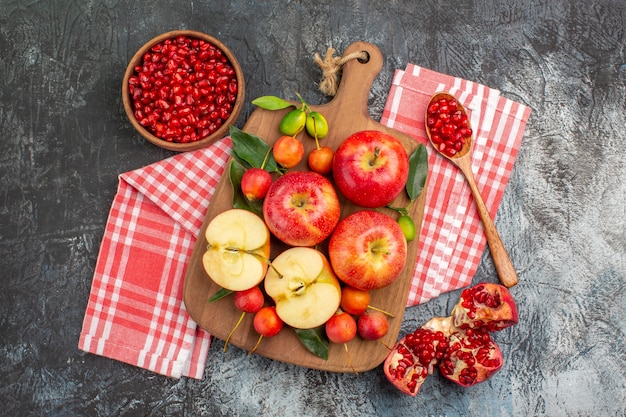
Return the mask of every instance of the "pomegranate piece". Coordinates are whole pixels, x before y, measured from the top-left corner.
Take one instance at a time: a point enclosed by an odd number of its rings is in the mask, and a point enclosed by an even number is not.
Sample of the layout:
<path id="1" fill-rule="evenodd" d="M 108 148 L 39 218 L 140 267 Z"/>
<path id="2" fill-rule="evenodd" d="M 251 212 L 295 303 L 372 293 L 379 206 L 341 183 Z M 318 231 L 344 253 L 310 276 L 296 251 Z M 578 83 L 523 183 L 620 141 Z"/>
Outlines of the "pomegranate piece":
<path id="1" fill-rule="evenodd" d="M 518 313 L 515 301 L 509 290 L 505 287 L 499 284 L 489 283 L 480 283 L 473 287 L 465 289 L 462 293 L 460 300 L 454 308 L 451 315 L 452 315 L 455 327 L 463 330 L 474 329 L 480 329 L 490 331 L 498 331 L 518 323 Z"/>
<path id="2" fill-rule="evenodd" d="M 402 392 L 411 396 L 416 396 L 426 378 L 433 373 L 436 365 L 448 347 L 447 327 L 439 329 L 439 320 L 443 323 L 447 319 L 435 318 L 420 328 L 402 338 L 394 347 L 386 359 L 383 366 L 386 377 L 392 384 Z"/>
<path id="3" fill-rule="evenodd" d="M 184 35 L 175 38 L 167 39 L 156 45 L 144 54 L 142 62 L 135 67 L 135 72 L 129 79 L 128 84 L 135 117 L 139 123 L 157 137 L 170 142 L 184 143 L 197 141 L 213 133 L 223 125 L 232 112 L 238 89 L 236 73 L 227 56 L 216 46 L 209 42 Z"/>
<path id="4" fill-rule="evenodd" d="M 444 354 L 439 365 L 439 369 L 442 375 L 448 379 L 464 387 L 468 387 L 484 381 L 488 379 L 502 367 L 503 363 L 502 352 L 496 343 L 491 339 L 490 334 L 486 331 L 475 331 L 470 329 L 466 332 L 458 332 L 451 335 L 449 341 L 449 347 Z"/>

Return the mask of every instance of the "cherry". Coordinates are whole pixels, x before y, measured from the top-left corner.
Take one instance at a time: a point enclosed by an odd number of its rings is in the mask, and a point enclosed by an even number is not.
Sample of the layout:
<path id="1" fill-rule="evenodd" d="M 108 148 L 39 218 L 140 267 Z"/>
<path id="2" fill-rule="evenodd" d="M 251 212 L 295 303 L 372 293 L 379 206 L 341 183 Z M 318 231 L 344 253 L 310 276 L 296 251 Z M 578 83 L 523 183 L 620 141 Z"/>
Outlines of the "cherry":
<path id="1" fill-rule="evenodd" d="M 339 312 L 332 316 L 325 324 L 326 333 L 330 341 L 334 343 L 346 343 L 354 339 L 357 333 L 357 327 L 355 319 L 349 314 L 345 312 Z"/>
<path id="2" fill-rule="evenodd" d="M 253 325 L 256 332 L 260 334 L 259 338 L 250 353 L 254 353 L 260 344 L 263 337 L 272 337 L 280 333 L 284 325 L 283 322 L 277 314 L 275 306 L 267 306 L 260 309 L 254 316 Z"/>
<path id="3" fill-rule="evenodd" d="M 229 341 L 232 336 L 245 317 L 246 313 L 256 313 L 263 307 L 264 301 L 264 297 L 262 292 L 258 286 L 256 286 L 249 289 L 235 292 L 234 299 L 235 306 L 242 311 L 239 319 L 229 334 L 225 341 L 224 352 L 226 352 Z"/>
<path id="4" fill-rule="evenodd" d="M 304 147 L 300 140 L 299 140 L 293 136 L 288 136 L 286 135 L 279 138 L 274 145 L 272 150 L 274 158 L 279 164 L 288 169 L 296 166 L 302 159 L 304 155 Z"/>
<path id="5" fill-rule="evenodd" d="M 345 286 L 342 290 L 340 307 L 343 311 L 356 316 L 363 314 L 366 310 L 371 300 L 370 292 L 367 290 L 362 290 L 349 286 Z"/>
<path id="6" fill-rule="evenodd" d="M 290 111 L 282 118 L 280 123 L 279 128 L 282 133 L 287 136 L 295 136 L 302 131 L 305 127 L 306 122 L 307 118 L 307 114 L 303 108 L 297 108 Z"/>
<path id="7" fill-rule="evenodd" d="M 358 333 L 364 340 L 378 340 L 386 335 L 389 327 L 389 323 L 386 315 L 378 311 L 368 311 L 358 317 L 357 327 Z"/>
<path id="8" fill-rule="evenodd" d="M 272 181 L 271 173 L 261 168 L 257 168 L 253 167 L 245 171 L 241 181 L 241 189 L 243 194 L 249 201 L 260 200 L 264 198 L 270 188 Z"/>
<path id="9" fill-rule="evenodd" d="M 323 175 L 329 174 L 332 168 L 332 164 L 334 152 L 329 146 L 324 146 L 313 149 L 309 154 L 307 160 L 310 170 Z"/>
<path id="10" fill-rule="evenodd" d="M 326 334 L 330 341 L 334 343 L 343 344 L 346 354 L 347 359 L 355 374 L 357 373 L 353 366 L 349 355 L 347 343 L 354 339 L 357 333 L 357 325 L 355 320 L 349 313 L 339 311 L 326 322 L 325 327 Z"/>
<path id="11" fill-rule="evenodd" d="M 310 136 L 316 139 L 321 139 L 327 136 L 329 128 L 328 129 L 328 124 L 324 116 L 320 113 L 315 111 L 311 111 L 306 117 L 306 124 L 305 124 L 307 132 Z"/>
<path id="12" fill-rule="evenodd" d="M 401 215 L 397 221 L 408 243 L 409 242 L 414 240 L 416 236 L 416 227 L 414 222 L 410 216 L 406 215 Z"/>
<path id="13" fill-rule="evenodd" d="M 342 287 L 342 292 L 340 306 L 342 310 L 355 316 L 359 316 L 365 312 L 368 308 L 382 313 L 393 318 L 392 314 L 379 308 L 370 305 L 371 297 L 369 290 L 364 290 L 349 286 Z"/>
<path id="14" fill-rule="evenodd" d="M 313 111 L 307 115 L 306 124 L 307 132 L 315 139 L 316 148 L 309 153 L 307 160 L 309 168 L 313 171 L 322 175 L 328 174 L 332 169 L 332 167 L 334 152 L 330 147 L 326 146 L 320 147 L 319 139 L 326 137 L 328 133 L 328 123 L 321 113 Z"/>
<path id="15" fill-rule="evenodd" d="M 245 313 L 255 313 L 259 311 L 263 306 L 264 302 L 264 297 L 262 292 L 258 286 L 256 286 L 249 289 L 235 292 L 234 299 L 234 303 L 236 307 L 240 310 Z"/>

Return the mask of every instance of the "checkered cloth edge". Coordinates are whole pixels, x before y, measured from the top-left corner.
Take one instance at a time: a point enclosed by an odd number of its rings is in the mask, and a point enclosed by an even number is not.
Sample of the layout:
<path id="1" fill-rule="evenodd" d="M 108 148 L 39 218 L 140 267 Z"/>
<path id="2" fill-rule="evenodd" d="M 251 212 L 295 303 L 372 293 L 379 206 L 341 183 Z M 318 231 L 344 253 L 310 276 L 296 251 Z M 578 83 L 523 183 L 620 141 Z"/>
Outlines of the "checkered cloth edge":
<path id="1" fill-rule="evenodd" d="M 185 310 L 183 299 L 183 281 L 187 265 L 211 199 L 229 158 L 231 141 L 225 138 L 206 148 L 177 155 L 142 168 L 120 175 L 117 193 L 112 204 L 101 245 L 79 342 L 80 349 L 176 378 L 184 376 L 202 379 L 211 336 L 198 327 Z M 515 160 L 530 109 L 500 96 L 499 92 L 478 84 L 411 65 L 397 72 L 380 122 L 408 134 L 425 144 L 424 117 L 426 102 L 435 91 L 446 90 L 458 97 L 471 112 L 471 124 L 478 127 L 474 148 L 474 173 L 490 213 L 495 215 Z M 456 168 L 428 147 L 430 175 L 425 213 L 407 306 L 422 303 L 442 293 L 469 285 L 479 263 L 486 241 L 468 186 Z"/>

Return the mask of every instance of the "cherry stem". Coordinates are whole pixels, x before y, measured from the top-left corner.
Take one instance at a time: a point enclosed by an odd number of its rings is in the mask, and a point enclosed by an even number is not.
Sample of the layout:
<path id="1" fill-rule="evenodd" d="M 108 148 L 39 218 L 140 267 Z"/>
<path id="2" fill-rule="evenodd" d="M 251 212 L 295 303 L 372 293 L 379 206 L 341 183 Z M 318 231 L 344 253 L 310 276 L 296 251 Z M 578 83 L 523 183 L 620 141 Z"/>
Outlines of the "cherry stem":
<path id="1" fill-rule="evenodd" d="M 309 106 L 308 105 L 302 97 L 297 91 L 296 93 L 296 95 L 300 101 L 302 105 L 302 109 L 306 112 L 309 112 L 310 110 Z"/>
<path id="2" fill-rule="evenodd" d="M 226 352 L 228 345 L 229 341 L 231 337 L 234 333 L 238 327 L 241 323 L 246 313 L 244 312 L 243 311 L 239 319 L 229 334 L 225 341 L 225 346 L 224 344 L 223 352 Z"/>
<path id="3" fill-rule="evenodd" d="M 253 354 L 256 350 L 260 344 L 263 337 L 263 335 L 260 335 L 256 343 L 252 349 L 248 354 Z"/>
<path id="4" fill-rule="evenodd" d="M 395 318 L 395 316 L 391 313 L 376 307 L 371 305 L 366 306 L 371 309 L 382 313 L 392 318 Z"/>
<path id="5" fill-rule="evenodd" d="M 391 351 L 392 349 L 393 348 L 389 346 L 381 339 L 379 339 L 380 343 L 386 348 Z"/>
<path id="6" fill-rule="evenodd" d="M 344 343 L 344 347 L 349 365 L 352 369 L 356 376 L 358 373 L 354 367 L 349 354 L 348 347 L 347 343 Z"/>
<path id="7" fill-rule="evenodd" d="M 318 149 L 320 148 L 319 143 L 319 141 L 317 133 L 317 127 L 316 118 L 314 117 L 312 117 L 313 123 L 314 137 L 316 145 L 317 150 Z"/>
<path id="8" fill-rule="evenodd" d="M 266 163 L 271 152 L 272 152 L 272 148 L 270 147 L 266 153 L 263 160 L 261 165 L 260 168 L 263 169 L 264 169 Z"/>

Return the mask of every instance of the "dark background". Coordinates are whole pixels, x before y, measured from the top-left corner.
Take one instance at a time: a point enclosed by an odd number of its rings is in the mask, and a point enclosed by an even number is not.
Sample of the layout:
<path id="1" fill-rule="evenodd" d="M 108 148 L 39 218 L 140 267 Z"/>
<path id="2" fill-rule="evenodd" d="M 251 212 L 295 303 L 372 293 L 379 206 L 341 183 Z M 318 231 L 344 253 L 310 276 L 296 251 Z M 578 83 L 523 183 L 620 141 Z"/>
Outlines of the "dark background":
<path id="1" fill-rule="evenodd" d="M 625 296 L 626 140 L 626 4 L 623 0 L 575 1 L 566 0 L 384 1 L 126 1 L 118 0 L 54 1 L 0 0 L 0 400 L 0 415 L 15 416 L 408 416 L 622 416 L 626 414 Z M 380 119 L 394 71 L 411 63 L 499 88 L 505 96 L 532 107 L 532 114 L 496 223 L 521 279 L 512 291 L 520 308 L 520 324 L 495 336 L 506 353 L 505 367 L 488 382 L 465 390 L 436 375 L 429 378 L 416 398 L 402 395 L 387 382 L 380 367 L 359 375 L 326 373 L 282 364 L 231 347 L 224 355 L 221 341 L 212 342 L 204 380 L 172 379 L 76 349 L 101 238 L 119 174 L 173 155 L 142 140 L 125 117 L 120 96 L 121 81 L 128 59 L 150 38 L 173 29 L 196 29 L 220 38 L 237 55 L 247 80 L 247 100 L 237 126 L 242 127 L 253 108 L 248 100 L 268 94 L 291 98 L 296 90 L 312 105 L 328 100 L 316 89 L 321 74 L 312 57 L 332 46 L 341 53 L 351 42 L 363 40 L 379 46 L 386 61 L 372 88 L 369 105 L 372 118 Z M 411 331 L 433 316 L 447 315 L 460 294 L 458 290 L 407 310 L 401 334 Z M 488 251 L 473 282 L 498 280 Z"/>

